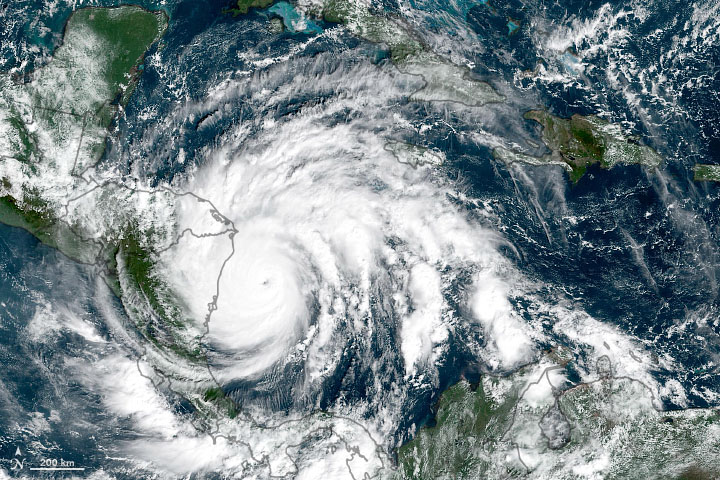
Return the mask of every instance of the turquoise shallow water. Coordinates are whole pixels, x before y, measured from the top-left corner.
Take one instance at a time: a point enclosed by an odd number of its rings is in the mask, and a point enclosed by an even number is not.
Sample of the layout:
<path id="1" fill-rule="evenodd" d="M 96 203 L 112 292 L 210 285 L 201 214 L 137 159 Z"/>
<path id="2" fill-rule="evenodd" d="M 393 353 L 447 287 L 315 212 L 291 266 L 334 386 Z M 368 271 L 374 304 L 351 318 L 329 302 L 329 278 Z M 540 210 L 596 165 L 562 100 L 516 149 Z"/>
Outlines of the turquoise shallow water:
<path id="1" fill-rule="evenodd" d="M 419 129 L 432 126 L 423 141 L 446 154 L 448 179 L 462 178 L 470 193 L 499 210 L 499 228 L 515 250 L 507 254 L 529 278 L 558 287 L 593 316 L 639 338 L 648 350 L 658 354 L 671 353 L 678 362 L 675 369 L 655 372 L 660 379 L 678 378 L 689 391 L 718 391 L 712 358 L 720 352 L 717 325 L 711 321 L 679 331 L 676 326 L 693 315 L 713 319 L 719 312 L 717 294 L 720 194 L 717 185 L 693 183 L 682 161 L 718 161 L 717 85 L 692 86 L 689 77 L 708 78 L 720 56 L 718 46 L 712 46 L 700 58 L 672 56 L 686 62 L 668 69 L 669 81 L 685 85 L 673 106 L 691 112 L 670 122 L 656 122 L 657 104 L 638 87 L 637 105 L 650 114 L 651 135 L 640 122 L 637 130 L 669 159 L 659 174 L 632 167 L 603 171 L 594 167 L 578 185 L 570 187 L 560 172 L 534 167 L 523 168 L 522 175 L 494 162 L 487 148 L 466 140 L 482 128 L 499 137 L 540 139 L 531 125 L 521 120 L 522 111 L 542 105 L 561 116 L 605 111 L 619 119 L 637 120 L 635 112 L 607 82 L 602 58 L 597 67 L 584 70 L 576 54 L 558 51 L 559 69 L 580 77 L 575 84 L 516 83 L 525 89 L 512 94 L 516 74 L 550 64 L 529 30 L 534 18 L 562 19 L 566 9 L 579 18 L 591 18 L 593 6 L 572 2 L 543 10 L 538 2 L 480 3 L 460 2 L 462 15 L 418 27 L 443 31 L 449 24 L 470 24 L 485 49 L 474 59 L 476 72 L 495 82 L 508 78 L 508 105 L 468 121 L 450 105 L 442 116 L 423 104 L 392 105 Z M 149 63 L 103 162 L 111 166 L 139 170 L 160 183 L 202 159 L 193 154 L 219 142 L 224 132 L 239 120 L 273 115 L 278 122 L 336 93 L 296 91 L 269 107 L 238 97 L 207 108 L 201 101 L 221 81 L 248 67 L 241 54 L 260 48 L 270 56 L 288 54 L 311 34 L 323 32 L 320 24 L 303 18 L 292 4 L 280 1 L 266 10 L 235 19 L 220 13 L 227 1 L 204 3 L 188 0 L 167 4 L 172 20 L 158 64 Z M 103 453 L 115 442 L 134 437 L 132 430 L 122 419 L 111 418 L 96 398 L 63 374 L 63 357 L 93 355 L 93 347 L 77 336 L 62 330 L 45 343 L 30 339 L 24 331 L 46 299 L 56 307 L 68 306 L 88 317 L 103 331 L 103 319 L 92 299 L 95 289 L 90 271 L 80 268 L 18 230 L 0 227 L 0 293 L 4 306 L 0 348 L 7 368 L 0 377 L 9 395 L 3 398 L 2 457 L 12 457 L 17 443 L 32 461 L 40 451 L 24 447 L 34 439 L 51 445 L 68 458 L 92 468 L 103 467 L 122 477 L 123 464 L 110 462 Z M 71 7 L 63 3 L 51 14 L 42 1 L 7 4 L 20 21 L 17 27 L 0 21 L 3 45 L 39 46 L 41 51 L 2 49 L 10 65 L 34 61 L 55 46 Z M 480 365 L 462 349 L 463 338 L 452 339 L 437 387 L 408 400 L 406 425 L 398 425 L 399 437 L 410 423 L 428 418 L 436 395 L 446 386 Z M 349 349 L 343 368 L 331 374 L 323 392 L 313 392 L 322 408 L 331 407 L 337 398 L 365 401 L 365 388 L 375 380 L 355 350 Z M 652 42 L 656 26 L 666 35 L 688 36 L 681 25 L 690 18 L 681 8 L 682 23 L 658 7 L 653 22 L 622 24 L 635 43 L 616 51 L 618 61 L 637 48 L 641 61 L 651 66 L 665 45 Z M 290 56 L 288 76 L 330 51 L 336 63 L 327 62 L 329 71 L 364 61 L 362 42 L 347 35 L 332 43 L 320 35 L 301 53 Z M 48 419 L 53 409 L 89 420 L 76 439 L 58 424 L 46 433 L 24 434 L 13 430 L 14 422 L 29 422 L 36 411 Z M 271 35 L 267 30 L 267 15 L 280 16 L 291 35 Z M 253 383 L 237 388 L 240 399 L 262 395 Z M 516 306 L 529 322 L 541 318 L 519 298 Z M 706 400 L 692 392 L 688 398 L 692 406 L 707 406 Z M 154 131 L 158 118 L 173 118 L 165 131 Z M 182 147 L 189 157 L 185 166 L 172 161 Z M 639 251 L 653 282 L 646 280 L 635 255 Z M 287 394 L 277 408 L 292 408 L 296 399 Z M 625 77 L 623 87 L 631 88 L 641 75 Z M 285 82 L 281 78 L 267 88 L 281 90 Z M 389 368 L 382 373 L 391 381 L 396 373 Z M 448 37 L 447 48 L 461 50 L 453 41 Z M 159 111 L 158 117 L 147 119 L 146 111 Z M 376 359 L 388 353 L 376 345 Z M 427 2 L 433 8 L 442 9 L 442 2 Z M 178 94 L 167 85 L 184 85 Z M 185 100 L 196 110 L 183 112 Z M 73 293 L 58 286 L 72 283 Z M 273 387 L 284 387 L 282 377 Z M 631 249 L 628 237 L 638 244 Z"/>
<path id="2" fill-rule="evenodd" d="M 0 2 L 0 72 L 18 68 L 26 72 L 34 69 L 38 61 L 40 65 L 49 58 L 53 51 L 62 41 L 62 33 L 67 20 L 74 9 L 92 6 L 116 6 L 118 2 L 106 1 L 79 0 L 71 2 L 54 2 L 52 8 L 47 8 L 41 0 L 25 0 L 11 3 Z M 164 11 L 169 15 L 174 6 L 164 1 L 150 0 L 128 0 L 120 3 L 130 5 L 137 5 L 147 9 Z M 25 13 L 32 12 L 32 16 Z"/>
<path id="3" fill-rule="evenodd" d="M 268 13 L 280 16 L 283 20 L 285 26 L 291 33 L 320 33 L 324 30 L 318 25 L 309 19 L 305 18 L 294 6 L 284 1 L 281 1 L 276 3 L 267 9 Z"/>

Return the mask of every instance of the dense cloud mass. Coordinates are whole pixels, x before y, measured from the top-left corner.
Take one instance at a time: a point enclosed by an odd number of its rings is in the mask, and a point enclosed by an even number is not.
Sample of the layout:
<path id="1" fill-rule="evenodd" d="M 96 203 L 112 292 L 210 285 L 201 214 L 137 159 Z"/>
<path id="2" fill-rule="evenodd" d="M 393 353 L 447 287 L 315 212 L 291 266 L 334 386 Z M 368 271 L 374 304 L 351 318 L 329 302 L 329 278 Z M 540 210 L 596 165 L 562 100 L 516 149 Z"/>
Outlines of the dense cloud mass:
<path id="1" fill-rule="evenodd" d="M 399 1 L 390 7 L 349 0 L 337 24 L 317 18 L 325 2 L 305 0 L 233 17 L 187 1 L 161 3 L 171 16 L 138 65 L 120 75 L 126 91 L 106 82 L 108 41 L 91 28 L 69 28 L 60 48 L 17 42 L 26 29 L 61 31 L 45 13 L 26 26 L 0 10 L 2 67 L 12 71 L 0 78 L 0 176 L 4 207 L 34 212 L 21 226 L 66 256 L 0 228 L 0 292 L 7 292 L 0 338 L 1 357 L 20 359 L 0 377 L 0 404 L 7 413 L 7 443 L 29 444 L 32 455 L 61 455 L 63 447 L 94 467 L 91 478 L 183 477 L 282 478 L 437 478 L 457 452 L 484 479 L 523 473 L 535 478 L 623 476 L 639 431 L 648 437 L 642 457 L 668 475 L 683 473 L 652 450 L 661 436 L 685 438 L 667 451 L 692 451 L 688 462 L 711 457 L 717 432 L 708 409 L 687 413 L 682 408 L 715 406 L 720 398 L 713 374 L 717 360 L 717 191 L 691 179 L 694 162 L 711 162 L 707 141 L 714 128 L 707 118 L 688 122 L 698 105 L 697 88 L 711 89 L 708 75 L 689 80 L 679 72 L 710 54 L 717 39 L 717 6 L 697 3 L 677 20 L 658 19 L 659 11 L 637 5 L 547 6 L 530 3 Z M 522 115 L 529 110 L 551 113 L 556 126 L 575 113 L 594 120 L 569 127 L 596 125 L 613 132 L 619 157 L 641 144 L 654 162 L 582 163 L 576 172 L 567 160 L 568 139 L 544 135 L 549 126 Z M 23 397 L 23 368 L 41 380 Z M 47 7 L 68 13 L 80 5 L 60 0 Z M 708 422 L 693 435 L 683 433 L 697 418 Z M 585 150 L 602 149 L 585 130 Z M 92 438 L 82 445 L 62 440 L 73 435 Z M 36 226 L 55 221 L 51 235 Z M 676 31 L 669 44 L 653 41 Z M 644 42 L 656 61 L 643 56 Z"/>

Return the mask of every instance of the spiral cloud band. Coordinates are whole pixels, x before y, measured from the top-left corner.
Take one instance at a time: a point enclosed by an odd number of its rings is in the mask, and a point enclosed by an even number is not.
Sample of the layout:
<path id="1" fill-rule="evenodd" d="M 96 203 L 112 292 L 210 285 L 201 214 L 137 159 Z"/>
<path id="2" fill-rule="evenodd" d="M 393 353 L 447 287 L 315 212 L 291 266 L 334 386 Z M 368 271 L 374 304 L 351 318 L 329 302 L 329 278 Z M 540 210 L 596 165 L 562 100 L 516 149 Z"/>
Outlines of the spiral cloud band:
<path id="1" fill-rule="evenodd" d="M 399 119 L 384 107 L 389 98 L 373 98 L 364 84 L 344 85 L 351 93 L 321 105 L 305 108 L 290 118 L 277 120 L 270 115 L 255 127 L 254 139 L 244 136 L 251 126 L 239 124 L 230 141 L 208 152 L 204 165 L 193 173 L 185 187 L 211 202 L 235 226 L 234 234 L 178 243 L 166 256 L 167 278 L 175 279 L 180 298 L 189 299 L 195 320 L 202 322 L 217 285 L 217 301 L 208 323 L 207 343 L 213 372 L 221 382 L 253 378 L 290 359 L 301 362 L 309 379 L 331 372 L 344 344 L 337 335 L 373 335 L 381 324 L 397 334 L 406 376 L 416 375 L 442 355 L 453 322 L 464 315 L 448 303 L 451 285 L 460 279 L 477 292 L 464 300 L 468 320 L 485 330 L 487 349 L 497 351 L 496 367 L 509 368 L 527 359 L 533 348 L 519 320 L 515 318 L 506 297 L 504 282 L 513 279 L 511 269 L 495 248 L 501 239 L 469 218 L 449 199 L 453 193 L 434 165 L 399 163 L 397 142 L 387 149 L 388 138 L 373 131 L 383 129 L 390 133 Z M 374 77 L 378 82 L 388 81 L 388 77 L 366 67 L 366 72 L 354 72 L 350 78 Z M 512 345 L 497 338 L 513 332 Z M 362 113 L 365 105 L 372 103 L 372 118 Z M 227 84 L 220 97 L 232 95 L 233 87 Z M 180 216 L 192 216 L 192 208 L 183 208 Z M 389 83 L 386 96 L 398 95 Z M 346 115 L 344 123 L 332 120 Z M 299 75 L 293 83 L 304 81 Z"/>

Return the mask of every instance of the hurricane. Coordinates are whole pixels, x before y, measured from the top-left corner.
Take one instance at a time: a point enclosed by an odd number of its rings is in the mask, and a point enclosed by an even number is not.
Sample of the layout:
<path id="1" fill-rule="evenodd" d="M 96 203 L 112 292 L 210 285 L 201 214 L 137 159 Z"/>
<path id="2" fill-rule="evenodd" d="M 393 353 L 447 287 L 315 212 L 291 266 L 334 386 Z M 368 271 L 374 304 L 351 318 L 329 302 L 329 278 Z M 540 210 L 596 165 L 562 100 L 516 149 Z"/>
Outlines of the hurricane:
<path id="1" fill-rule="evenodd" d="M 432 384 L 438 381 L 437 365 L 447 354 L 455 325 L 460 325 L 483 344 L 494 369 L 509 369 L 531 359 L 534 349 L 530 331 L 513 311 L 506 297 L 521 276 L 498 250 L 508 242 L 488 225 L 488 219 L 464 213 L 462 205 L 469 202 L 437 170 L 437 165 L 421 162 L 411 167 L 388 144 L 401 141 L 397 125 L 404 122 L 396 110 L 412 81 L 373 66 L 348 66 L 338 63 L 328 72 L 328 59 L 321 58 L 304 68 L 282 66 L 268 72 L 259 85 L 254 78 L 225 84 L 195 109 L 217 111 L 240 96 L 243 102 L 261 104 L 266 114 L 232 126 L 218 145 L 204 150 L 201 165 L 173 181 L 179 187 L 210 201 L 229 223 L 231 233 L 200 239 L 184 237 L 167 252 L 164 267 L 180 298 L 187 299 L 199 330 L 206 323 L 210 370 L 214 377 L 240 398 L 253 382 L 295 390 L 298 401 L 311 405 L 326 402 L 328 376 L 343 384 L 348 354 L 352 355 L 353 375 L 374 376 L 372 390 L 381 391 L 385 384 Z M 275 102 L 283 102 L 282 96 L 266 96 L 269 84 L 278 89 L 313 98 L 324 92 L 335 92 L 320 104 L 304 105 L 291 114 L 277 118 Z M 395 346 L 392 352 L 378 345 L 379 340 Z M 503 340 L 508 332 L 515 334 L 512 345 Z M 179 218 L 191 218 L 195 214 L 184 211 Z"/>
<path id="2" fill-rule="evenodd" d="M 63 471 L 78 478 L 249 478 L 256 479 L 715 478 L 718 472 L 718 200 L 716 138 L 717 7 L 702 1 L 686 4 L 494 2 L 259 0 L 92 2 L 30 0 L 0 5 L 0 358 L 0 478 L 33 478 L 36 472 Z"/>

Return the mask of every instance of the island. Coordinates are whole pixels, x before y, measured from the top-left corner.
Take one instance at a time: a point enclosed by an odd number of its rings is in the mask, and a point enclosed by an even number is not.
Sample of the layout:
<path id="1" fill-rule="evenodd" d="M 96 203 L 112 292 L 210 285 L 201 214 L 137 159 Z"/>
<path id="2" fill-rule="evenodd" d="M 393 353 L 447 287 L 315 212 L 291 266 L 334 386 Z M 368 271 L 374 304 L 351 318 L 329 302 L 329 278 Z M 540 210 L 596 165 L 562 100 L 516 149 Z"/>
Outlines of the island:
<path id="1" fill-rule="evenodd" d="M 314 435 L 322 434 L 328 443 L 318 443 L 324 452 L 353 452 L 347 468 L 358 479 L 398 474 L 406 478 L 461 478 L 498 468 L 505 475 L 540 469 L 554 473 L 571 456 L 592 457 L 596 437 L 610 454 L 629 461 L 618 466 L 618 479 L 648 464 L 658 476 L 708 478 L 718 473 L 710 461 L 716 457 L 718 414 L 712 409 L 660 413 L 649 389 L 637 380 L 614 375 L 609 361 L 598 362 L 596 378 L 572 384 L 562 379 L 572 356 L 556 352 L 506 377 L 484 376 L 477 386 L 464 381 L 450 388 L 440 399 L 435 427 L 424 428 L 398 452 L 399 470 L 391 472 L 389 457 L 361 422 L 328 412 L 316 411 L 278 423 L 262 423 L 241 407 L 210 373 L 204 341 L 211 314 L 218 309 L 219 279 L 226 262 L 235 253 L 234 237 L 240 230 L 208 200 L 190 192 L 176 191 L 165 185 L 152 189 L 131 178 L 126 180 L 98 168 L 112 120 L 130 98 L 140 78 L 145 55 L 162 37 L 168 24 L 167 15 L 133 6 L 77 9 L 68 20 L 63 41 L 47 64 L 32 73 L 29 83 L 16 83 L 8 76 L 0 76 L 0 221 L 25 229 L 74 260 L 94 267 L 121 301 L 148 347 L 141 353 L 152 371 L 142 372 L 192 404 L 197 430 L 248 446 L 250 452 L 243 460 L 259 476 L 269 471 L 280 477 L 296 474 L 295 447 L 309 448 Z M 472 79 L 466 69 L 440 59 L 395 20 L 371 14 L 366 8 L 340 0 L 326 4 L 324 18 L 336 20 L 363 38 L 389 46 L 392 62 L 402 71 L 423 76 L 427 84 L 412 95 L 419 101 L 452 101 L 474 106 L 501 99 L 488 84 Z M 515 161 L 562 164 L 579 178 L 590 163 L 609 168 L 618 163 L 660 164 L 660 156 L 616 126 L 596 117 L 558 118 L 540 110 L 525 115 L 543 127 L 543 139 L 552 153 L 540 158 L 497 149 L 497 154 Z M 178 252 L 195 254 L 200 243 L 211 246 L 213 258 L 191 273 L 207 273 L 210 283 L 188 275 L 194 298 L 178 296 L 171 282 L 180 278 L 163 269 L 178 262 Z M 391 140 L 383 146 L 401 163 L 416 167 L 444 162 L 439 152 Z M 612 410 L 620 402 L 633 403 L 629 410 Z M 657 438 L 666 439 L 661 451 Z M 635 453 L 648 462 L 636 462 Z"/>
<path id="2" fill-rule="evenodd" d="M 251 8 L 258 8 L 260 9 L 265 8 L 272 4 L 274 0 L 238 0 L 236 8 L 227 11 L 235 16 L 240 15 L 247 14 Z"/>
<path id="3" fill-rule="evenodd" d="M 694 181 L 705 181 L 720 182 L 720 165 L 706 164 L 696 164 L 694 167 Z"/>
<path id="4" fill-rule="evenodd" d="M 319 17 L 327 22 L 341 24 L 352 34 L 370 42 L 382 45 L 389 51 L 390 62 L 402 73 L 421 77 L 425 84 L 410 95 L 410 101 L 427 102 L 451 102 L 476 107 L 490 103 L 501 102 L 505 99 L 489 83 L 476 79 L 469 68 L 452 63 L 434 52 L 418 38 L 411 28 L 398 19 L 371 12 L 367 5 L 350 0 L 325 0 L 320 8 L 296 6 L 304 15 Z M 238 0 L 236 9 L 230 11 L 237 14 L 246 13 L 250 7 L 264 8 L 274 3 L 267 0 Z"/>
<path id="5" fill-rule="evenodd" d="M 602 168 L 609 169 L 618 164 L 638 164 L 653 168 L 658 167 L 663 160 L 656 151 L 640 142 L 637 137 L 624 133 L 621 127 L 596 116 L 584 116 L 576 114 L 569 118 L 555 116 L 544 110 L 532 110 L 524 113 L 524 118 L 538 123 L 542 130 L 542 141 L 551 152 L 538 157 L 500 147 L 493 150 L 494 157 L 507 163 L 520 162 L 535 165 L 552 164 L 559 165 L 567 170 L 572 183 L 577 183 L 590 165 L 597 164 Z"/>

